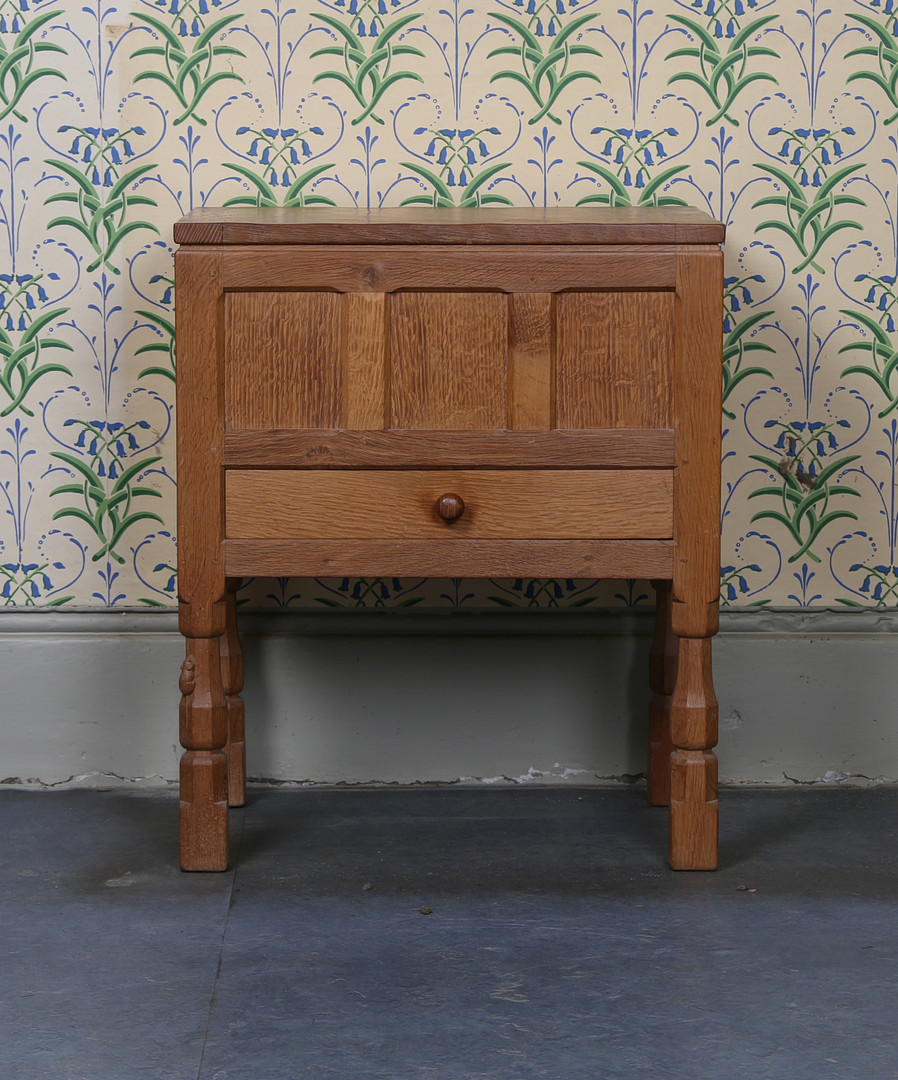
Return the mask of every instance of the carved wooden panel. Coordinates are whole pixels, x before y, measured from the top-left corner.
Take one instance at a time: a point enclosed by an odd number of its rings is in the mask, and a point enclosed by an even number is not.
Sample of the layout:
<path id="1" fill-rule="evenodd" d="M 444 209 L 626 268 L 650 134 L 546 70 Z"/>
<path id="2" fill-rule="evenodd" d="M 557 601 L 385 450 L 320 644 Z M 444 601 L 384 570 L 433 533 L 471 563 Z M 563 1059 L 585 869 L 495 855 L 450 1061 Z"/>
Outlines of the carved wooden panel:
<path id="1" fill-rule="evenodd" d="M 556 370 L 556 424 L 562 428 L 602 427 L 661 428 L 672 427 L 671 376 L 674 345 L 674 293 L 673 292 L 575 292 L 559 294 L 556 299 Z"/>
<path id="2" fill-rule="evenodd" d="M 508 427 L 513 430 L 545 430 L 554 427 L 554 399 L 555 299 L 552 293 L 517 293 L 509 295 L 509 374 Z"/>
<path id="3" fill-rule="evenodd" d="M 473 293 L 379 293 L 290 291 L 229 293 L 225 302 L 226 368 L 226 427 L 253 430 L 308 428 L 469 430 L 547 430 L 551 428 L 667 428 L 672 425 L 669 357 L 673 348 L 675 294 L 667 292 Z"/>
<path id="4" fill-rule="evenodd" d="M 350 430 L 383 429 L 388 421 L 386 410 L 386 344 L 388 337 L 389 299 L 382 293 L 347 293 L 342 296 L 341 336 L 343 401 L 342 426 Z"/>
<path id="5" fill-rule="evenodd" d="M 225 426 L 247 429 L 338 427 L 342 422 L 340 345 L 341 297 L 331 292 L 239 292 L 225 295 Z"/>
<path id="6" fill-rule="evenodd" d="M 502 293 L 401 292 L 391 296 L 390 335 L 391 427 L 453 430 L 506 428 L 507 406 L 508 297 Z"/>

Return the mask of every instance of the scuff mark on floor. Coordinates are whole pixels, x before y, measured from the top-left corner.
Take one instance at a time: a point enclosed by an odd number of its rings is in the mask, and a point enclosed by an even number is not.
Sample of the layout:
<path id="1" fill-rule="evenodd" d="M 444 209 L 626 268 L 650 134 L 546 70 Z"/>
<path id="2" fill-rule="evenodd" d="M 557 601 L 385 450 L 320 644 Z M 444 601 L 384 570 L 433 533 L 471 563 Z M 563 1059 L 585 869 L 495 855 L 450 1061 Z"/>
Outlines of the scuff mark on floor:
<path id="1" fill-rule="evenodd" d="M 152 788 L 177 786 L 178 780 L 164 777 L 159 774 L 151 774 L 143 776 L 129 777 L 112 772 L 93 771 L 80 774 L 73 774 L 63 780 L 48 781 L 35 777 L 22 777 L 12 776 L 0 779 L 0 787 L 7 786 L 46 790 L 69 787 L 82 786 L 97 790 L 103 790 L 113 786 L 136 786 Z"/>
<path id="2" fill-rule="evenodd" d="M 803 780 L 799 778 L 792 777 L 783 772 L 784 779 L 797 786 L 835 786 L 839 785 L 852 786 L 879 786 L 897 783 L 896 779 L 880 775 L 873 777 L 859 773 L 851 773 L 835 770 L 829 770 L 822 775 L 812 779 Z"/>

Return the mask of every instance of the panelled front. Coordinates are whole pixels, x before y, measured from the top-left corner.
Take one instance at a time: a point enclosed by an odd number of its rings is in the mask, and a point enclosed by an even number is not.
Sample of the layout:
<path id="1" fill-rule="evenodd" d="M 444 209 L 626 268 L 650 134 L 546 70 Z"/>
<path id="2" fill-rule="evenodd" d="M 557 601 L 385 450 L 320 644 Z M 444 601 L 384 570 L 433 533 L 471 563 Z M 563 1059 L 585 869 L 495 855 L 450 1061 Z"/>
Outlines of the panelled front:
<path id="1" fill-rule="evenodd" d="M 322 277 L 300 251 L 268 287 L 228 288 L 224 295 L 224 379 L 226 431 L 244 442 L 255 432 L 275 433 L 268 456 L 257 454 L 250 469 L 232 462 L 225 481 L 225 534 L 228 540 L 261 542 L 332 540 L 376 541 L 663 540 L 673 537 L 673 471 L 669 451 L 647 460 L 645 437 L 654 430 L 661 439 L 673 427 L 672 379 L 675 326 L 674 260 L 634 251 L 625 274 L 617 251 L 614 289 L 602 251 L 569 251 L 560 256 L 523 248 L 507 256 L 470 251 L 476 281 L 459 283 L 454 251 L 422 255 L 401 249 L 376 254 L 361 248 L 340 251 L 338 270 Z M 588 467 L 559 451 L 558 459 L 534 468 L 504 460 L 496 469 L 484 455 L 451 469 L 435 468 L 416 456 L 413 432 L 490 438 L 495 448 L 523 433 L 552 431 L 588 434 L 615 431 L 617 451 L 612 461 L 591 453 Z M 374 470 L 354 463 L 341 471 L 310 451 L 288 454 L 291 433 L 381 432 L 390 467 Z M 436 504 L 445 493 L 462 497 L 465 512 L 452 522 L 442 519 Z M 625 454 L 632 431 L 633 464 Z M 537 291 L 548 280 L 552 291 Z"/>
<path id="2" fill-rule="evenodd" d="M 604 263 L 600 251 L 587 263 L 532 254 L 539 264 L 533 285 L 549 271 L 553 292 L 528 291 L 518 266 L 527 249 L 481 268 L 478 289 L 453 287 L 451 271 L 441 277 L 407 268 L 403 253 L 381 256 L 373 272 L 366 272 L 368 257 L 362 249 L 340 253 L 363 287 L 366 273 L 372 286 L 349 290 L 317 285 L 312 271 L 292 275 L 303 288 L 225 292 L 225 419 L 229 430 L 341 429 L 432 430 L 668 429 L 672 427 L 672 353 L 675 328 L 674 276 L 640 272 L 638 252 L 632 258 L 631 279 L 652 278 L 665 288 L 611 289 L 598 270 Z M 387 292 L 377 288 L 385 278 L 393 287 Z M 583 271 L 593 265 L 597 284 Z"/>

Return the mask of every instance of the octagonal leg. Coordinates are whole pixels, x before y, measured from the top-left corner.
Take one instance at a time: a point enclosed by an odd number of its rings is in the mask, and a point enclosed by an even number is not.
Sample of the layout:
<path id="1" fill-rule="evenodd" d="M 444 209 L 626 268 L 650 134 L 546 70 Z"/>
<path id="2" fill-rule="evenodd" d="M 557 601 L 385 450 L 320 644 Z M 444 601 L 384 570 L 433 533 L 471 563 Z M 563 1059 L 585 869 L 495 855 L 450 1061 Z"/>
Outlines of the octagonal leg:
<path id="1" fill-rule="evenodd" d="M 674 748 L 670 761 L 670 865 L 676 870 L 714 870 L 718 864 L 718 814 L 717 759 L 713 751 L 717 738 L 717 703 L 713 687 L 711 668 L 711 638 L 680 637 L 676 681 L 671 704 L 671 736 Z"/>
<path id="2" fill-rule="evenodd" d="M 231 807 L 242 807 L 245 802 L 245 732 L 244 703 L 240 695 L 244 682 L 244 669 L 242 649 L 238 632 L 236 594 L 242 582 L 242 578 L 228 578 L 226 600 L 226 628 L 220 639 L 221 675 L 226 702 L 228 735 L 225 747 L 228 763 L 228 802 Z"/>
<path id="3" fill-rule="evenodd" d="M 656 592 L 656 611 L 654 636 L 650 656 L 650 686 L 653 694 L 649 709 L 648 758 L 647 765 L 647 797 L 652 806 L 668 806 L 670 799 L 670 760 L 673 747 L 670 734 L 670 711 L 676 676 L 678 639 L 673 633 L 671 623 L 671 580 L 654 580 L 652 584 Z"/>
<path id="4" fill-rule="evenodd" d="M 227 706 L 222 686 L 219 636 L 186 639 L 187 654 L 181 670 L 180 738 L 185 751 L 180 763 L 180 835 L 181 869 L 193 871 L 221 871 L 228 867 L 228 760 L 223 748 L 227 738 Z"/>

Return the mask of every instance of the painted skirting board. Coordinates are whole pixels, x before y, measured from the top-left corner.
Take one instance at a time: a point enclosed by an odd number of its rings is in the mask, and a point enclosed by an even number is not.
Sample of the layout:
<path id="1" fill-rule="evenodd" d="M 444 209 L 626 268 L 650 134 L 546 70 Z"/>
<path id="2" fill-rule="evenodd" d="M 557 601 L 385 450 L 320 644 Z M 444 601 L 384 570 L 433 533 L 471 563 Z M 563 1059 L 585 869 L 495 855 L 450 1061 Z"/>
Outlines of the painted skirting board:
<path id="1" fill-rule="evenodd" d="M 248 768 L 251 777 L 269 782 L 362 783 L 470 782 L 605 783 L 642 773 L 648 693 L 646 671 L 652 612 L 360 612 L 243 614 L 241 622 L 247 661 Z M 898 654 L 896 613 L 762 610 L 723 613 L 714 649 L 721 732 L 718 750 L 722 780 L 747 783 L 880 782 L 898 780 L 898 711 L 891 680 Z M 173 613 L 31 611 L 6 613 L 0 620 L 0 659 L 4 676 L 0 779 L 6 784 L 54 785 L 171 784 L 177 775 L 177 678 L 183 650 Z"/>

